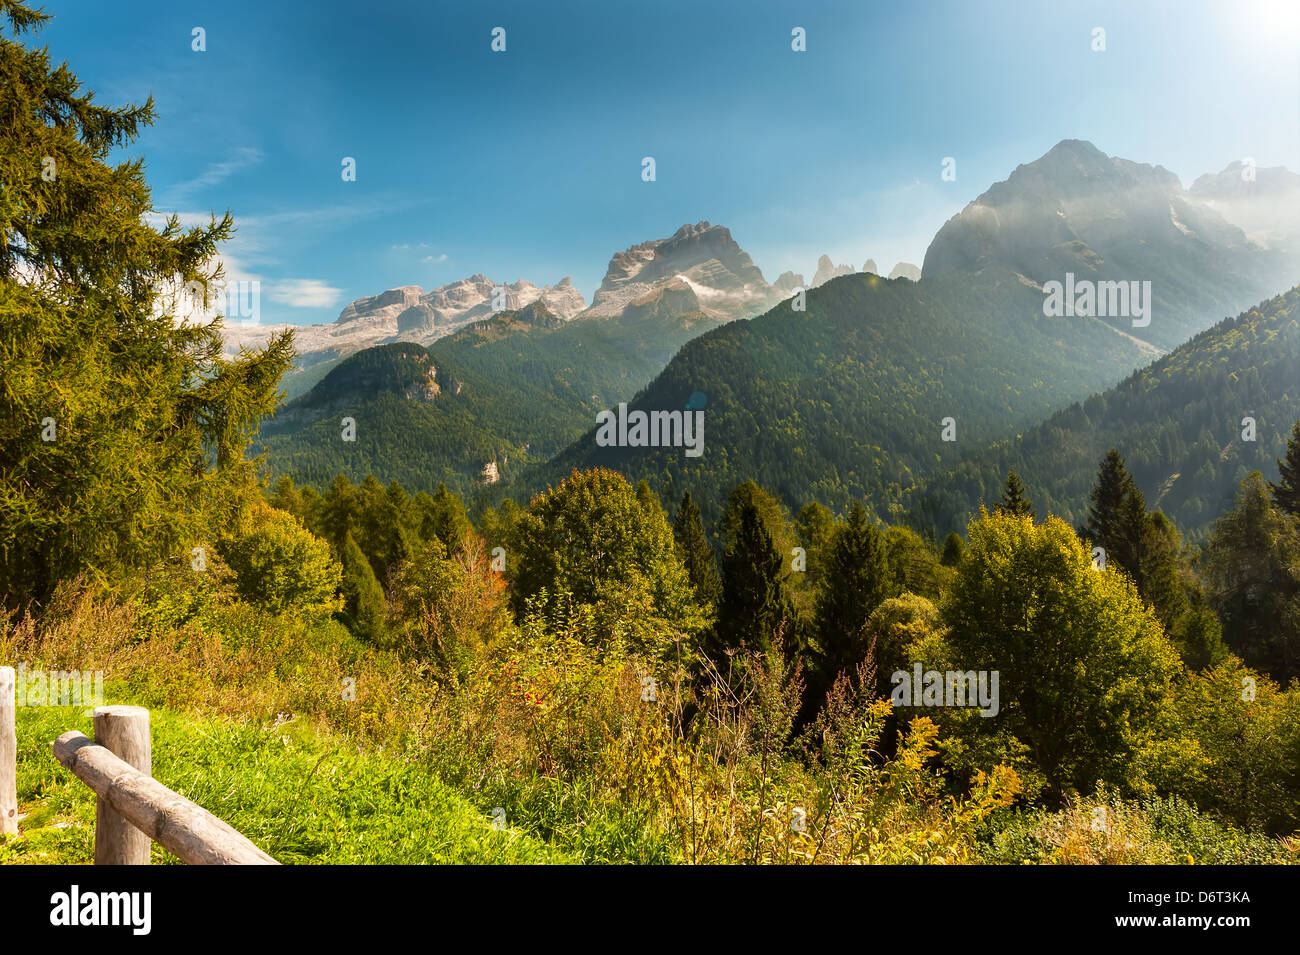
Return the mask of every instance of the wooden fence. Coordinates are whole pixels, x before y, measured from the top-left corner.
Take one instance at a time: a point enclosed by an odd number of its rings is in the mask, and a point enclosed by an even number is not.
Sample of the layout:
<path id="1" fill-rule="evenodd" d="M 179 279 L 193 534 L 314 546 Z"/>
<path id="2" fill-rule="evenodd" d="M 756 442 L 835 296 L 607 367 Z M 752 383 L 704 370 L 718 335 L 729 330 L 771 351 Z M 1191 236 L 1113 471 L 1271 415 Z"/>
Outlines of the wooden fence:
<path id="1" fill-rule="evenodd" d="M 278 864 L 274 859 L 210 812 L 162 785 L 151 776 L 151 743 L 148 709 L 130 706 L 103 706 L 94 710 L 94 741 L 77 731 L 64 732 L 52 745 L 57 760 L 96 793 L 95 865 L 147 865 L 150 861 L 150 842 L 155 841 L 187 864 Z M 0 834 L 17 832 L 15 702 L 13 668 L 0 668 Z"/>

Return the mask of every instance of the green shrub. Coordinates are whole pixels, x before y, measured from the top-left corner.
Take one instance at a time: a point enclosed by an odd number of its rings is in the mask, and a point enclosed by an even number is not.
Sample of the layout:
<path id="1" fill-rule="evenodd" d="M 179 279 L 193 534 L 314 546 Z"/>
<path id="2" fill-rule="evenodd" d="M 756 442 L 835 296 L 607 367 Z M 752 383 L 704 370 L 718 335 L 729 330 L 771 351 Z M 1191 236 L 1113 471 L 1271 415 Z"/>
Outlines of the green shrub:
<path id="1" fill-rule="evenodd" d="M 235 588 L 242 598 L 273 613 L 296 612 L 310 619 L 324 618 L 337 609 L 336 593 L 342 578 L 342 572 L 327 543 L 311 534 L 289 513 L 268 508 L 256 514 L 250 528 L 220 541 L 217 550 L 235 575 Z"/>

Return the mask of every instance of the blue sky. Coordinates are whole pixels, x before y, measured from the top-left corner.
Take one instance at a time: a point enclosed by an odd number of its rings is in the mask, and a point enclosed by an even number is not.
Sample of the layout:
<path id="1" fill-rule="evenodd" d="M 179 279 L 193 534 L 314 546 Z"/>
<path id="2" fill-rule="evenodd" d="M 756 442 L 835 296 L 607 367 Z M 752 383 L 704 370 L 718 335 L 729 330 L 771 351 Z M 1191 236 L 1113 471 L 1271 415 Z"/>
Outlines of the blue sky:
<path id="1" fill-rule="evenodd" d="M 968 201 L 1063 138 L 1088 139 L 1109 154 L 1166 166 L 1185 182 L 1249 155 L 1259 165 L 1300 169 L 1300 9 L 1298 0 L 1235 0 L 1231 2 L 1005 3 L 628 2 L 250 2 L 186 5 L 159 1 L 45 0 L 55 18 L 39 38 L 108 104 L 155 98 L 160 119 L 128 152 L 144 155 L 157 209 L 191 218 L 230 208 L 241 230 L 225 252 L 230 277 L 261 280 L 263 322 L 331 322 L 347 301 L 404 283 L 432 287 L 481 271 L 497 281 L 555 282 L 569 274 L 588 301 L 614 252 L 702 219 L 726 225 L 770 280 L 788 268 L 810 277 L 821 252 L 860 268 L 869 256 L 885 271 L 901 260 L 919 264 L 932 234 Z M 656 157 L 657 182 L 641 181 L 643 156 Z M 807 52 L 790 50 L 794 26 L 806 28 Z M 491 52 L 491 30 L 506 28 L 506 52 Z M 956 182 L 940 181 L 941 161 L 956 158 Z M 339 176 L 344 156 L 357 159 L 357 181 Z M 206 53 L 191 50 L 193 27 L 206 30 Z M 1106 52 L 1091 50 L 1093 27 L 1106 29 Z"/>

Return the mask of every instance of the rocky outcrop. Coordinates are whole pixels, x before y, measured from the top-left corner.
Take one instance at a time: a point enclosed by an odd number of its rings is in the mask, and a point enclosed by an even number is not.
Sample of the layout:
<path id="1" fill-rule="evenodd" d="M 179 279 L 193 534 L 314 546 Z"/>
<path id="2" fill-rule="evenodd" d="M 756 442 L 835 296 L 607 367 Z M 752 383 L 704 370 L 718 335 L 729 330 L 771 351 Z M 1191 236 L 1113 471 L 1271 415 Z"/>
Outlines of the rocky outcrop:
<path id="1" fill-rule="evenodd" d="M 920 281 L 922 273 L 921 268 L 913 264 L 905 262 L 899 262 L 895 266 L 888 277 L 892 280 L 900 278 L 904 278 L 914 281 Z"/>
<path id="2" fill-rule="evenodd" d="M 480 273 L 431 291 L 422 296 L 421 302 L 434 311 L 439 325 L 448 328 L 457 327 L 489 316 L 497 311 L 514 311 L 541 300 L 552 313 L 564 319 L 571 318 L 583 310 L 585 302 L 567 277 L 555 286 L 539 287 L 523 279 L 511 284 L 499 285 Z"/>
<path id="3" fill-rule="evenodd" d="M 793 292 L 795 289 L 807 287 L 802 274 L 789 271 L 785 271 L 778 278 L 772 287 L 783 293 Z"/>
<path id="4" fill-rule="evenodd" d="M 692 285 L 683 279 L 676 278 L 663 285 L 653 289 L 627 305 L 622 313 L 621 320 L 628 323 L 665 318 L 701 311 L 701 303 Z"/>
<path id="5" fill-rule="evenodd" d="M 820 286 L 831 279 L 843 275 L 851 274 L 856 270 L 850 265 L 835 265 L 828 255 L 822 255 L 818 261 L 818 266 L 812 282 L 812 287 Z"/>
<path id="6" fill-rule="evenodd" d="M 564 319 L 570 319 L 586 309 L 586 303 L 581 294 L 572 284 L 571 277 L 565 276 L 554 286 L 547 286 L 542 289 L 538 299 L 554 314 Z"/>
<path id="7" fill-rule="evenodd" d="M 723 321 L 756 314 L 775 302 L 778 296 L 746 253 L 739 246 L 725 227 L 700 222 L 694 225 L 684 225 L 671 237 L 638 244 L 613 256 L 600 287 L 593 296 L 592 305 L 583 314 L 584 318 L 614 317 L 659 288 L 675 282 L 686 283 L 695 294 L 701 311 Z"/>
<path id="8" fill-rule="evenodd" d="M 409 384 L 405 390 L 404 394 L 407 399 L 432 402 L 441 392 L 441 387 L 438 381 L 437 367 L 430 365 L 424 379 L 420 381 Z"/>
<path id="9" fill-rule="evenodd" d="M 341 312 L 334 324 L 341 325 L 351 324 L 363 320 L 375 320 L 384 321 L 394 317 L 406 308 L 418 303 L 423 290 L 418 286 L 412 285 L 391 289 L 377 295 L 358 299 L 350 303 Z"/>
<path id="10" fill-rule="evenodd" d="M 397 334 L 402 335 L 420 335 L 431 331 L 436 327 L 438 320 L 435 310 L 423 303 L 417 303 L 408 307 L 397 316 Z"/>

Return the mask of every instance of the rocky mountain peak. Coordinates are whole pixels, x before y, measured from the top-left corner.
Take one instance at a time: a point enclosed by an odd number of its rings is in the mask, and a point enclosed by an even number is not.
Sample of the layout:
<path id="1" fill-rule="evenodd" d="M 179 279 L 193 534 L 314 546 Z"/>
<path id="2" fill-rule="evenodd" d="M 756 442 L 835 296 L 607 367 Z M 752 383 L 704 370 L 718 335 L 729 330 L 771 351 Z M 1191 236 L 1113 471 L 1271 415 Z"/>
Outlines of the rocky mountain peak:
<path id="1" fill-rule="evenodd" d="M 1101 195 L 1110 195 L 1129 189 L 1157 190 L 1172 193 L 1181 192 L 1181 184 L 1176 175 L 1160 166 L 1138 163 L 1107 155 L 1091 143 L 1083 140 L 1062 140 L 1037 160 L 1016 167 L 1006 180 L 995 184 L 976 201 L 994 207 L 1014 202 L 1041 199 L 1078 199 Z"/>
<path id="2" fill-rule="evenodd" d="M 390 310 L 397 309 L 392 314 L 418 302 L 424 290 L 417 285 L 408 285 L 387 290 L 377 295 L 357 299 L 344 308 L 334 324 L 343 324 L 372 316 Z"/>
<path id="3" fill-rule="evenodd" d="M 788 293 L 793 291 L 798 288 L 805 288 L 806 284 L 802 274 L 787 270 L 781 274 L 773 285 L 774 288 L 783 293 Z"/>
<path id="4" fill-rule="evenodd" d="M 659 286 L 679 279 L 689 285 L 698 298 L 702 310 L 724 320 L 755 314 L 774 301 L 775 294 L 749 256 L 735 241 L 727 228 L 702 221 L 684 225 L 667 238 L 640 243 L 612 256 L 603 281 L 583 317 L 612 317 Z"/>
<path id="5" fill-rule="evenodd" d="M 1293 261 L 1300 244 L 1300 176 L 1283 167 L 1258 168 L 1237 159 L 1217 174 L 1204 174 L 1196 179 L 1188 191 L 1189 195 L 1204 201 L 1227 220 L 1240 228 L 1256 243 L 1290 256 Z"/>
<path id="6" fill-rule="evenodd" d="M 1132 326 L 1129 316 L 1108 316 L 1107 323 L 1157 347 L 1170 348 L 1184 340 L 1189 329 L 1206 328 L 1207 318 L 1230 313 L 1270 292 L 1294 284 L 1297 270 L 1281 249 L 1254 240 L 1209 200 L 1183 189 L 1177 177 L 1163 167 L 1107 156 L 1090 143 L 1066 139 L 1037 160 L 1017 167 L 1006 180 L 995 184 L 941 227 L 927 250 L 922 269 L 926 278 L 941 279 L 946 275 L 1000 274 L 1036 286 L 1071 275 L 1090 281 L 1146 281 L 1152 289 L 1154 318 L 1148 326 Z"/>
<path id="7" fill-rule="evenodd" d="M 834 278 L 842 275 L 853 274 L 856 270 L 850 265 L 836 265 L 828 255 L 823 254 L 819 259 L 812 283 L 812 287 L 817 287 Z"/>
<path id="8" fill-rule="evenodd" d="M 419 285 L 402 286 L 356 300 L 346 305 L 332 324 L 294 326 L 299 368 L 303 369 L 342 358 L 368 348 L 401 341 L 426 345 L 472 322 L 484 319 L 499 311 L 523 309 L 536 302 L 542 304 L 548 321 L 568 320 L 584 310 L 586 302 L 567 276 L 554 286 L 540 287 L 524 279 L 503 286 L 480 272 L 425 292 Z M 283 325 L 244 326 L 231 324 L 223 330 L 225 351 L 232 353 L 242 347 L 259 347 Z"/>

